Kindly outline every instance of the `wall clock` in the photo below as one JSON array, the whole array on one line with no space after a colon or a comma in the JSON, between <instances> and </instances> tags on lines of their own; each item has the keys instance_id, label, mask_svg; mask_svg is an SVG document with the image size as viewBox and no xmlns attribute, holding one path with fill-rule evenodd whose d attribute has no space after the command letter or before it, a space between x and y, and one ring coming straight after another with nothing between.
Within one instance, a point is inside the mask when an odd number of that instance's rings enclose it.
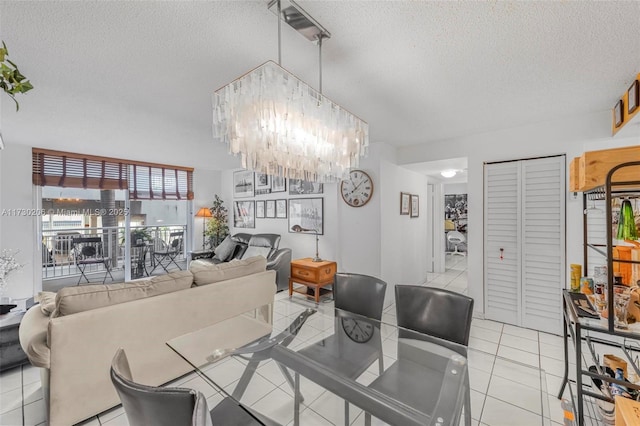
<instances>
[{"instance_id":1,"label":"wall clock","mask_svg":"<svg viewBox=\"0 0 640 426\"><path fill-rule=\"evenodd\" d=\"M357 320L350 318L342 318L341 321L343 329L348 337L355 342L360 343L365 343L373 337L374 331L373 325L367 322Z\"/></svg>"},{"instance_id":2,"label":"wall clock","mask_svg":"<svg viewBox=\"0 0 640 426\"><path fill-rule=\"evenodd\" d=\"M373 192L373 182L370 176L364 171L355 169L355 170L350 171L348 178L341 180L340 189L343 200L349 205L353 207L362 207L371 199Z\"/></svg>"}]
</instances>

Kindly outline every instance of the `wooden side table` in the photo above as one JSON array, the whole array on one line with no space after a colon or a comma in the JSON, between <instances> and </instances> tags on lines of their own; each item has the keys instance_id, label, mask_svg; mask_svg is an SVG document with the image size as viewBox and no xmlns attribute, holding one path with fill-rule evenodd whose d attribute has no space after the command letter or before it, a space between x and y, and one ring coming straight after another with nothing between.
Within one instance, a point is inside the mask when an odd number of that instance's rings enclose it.
<instances>
[{"instance_id":1,"label":"wooden side table","mask_svg":"<svg viewBox=\"0 0 640 426\"><path fill-rule=\"evenodd\" d=\"M291 271L289 281L289 296L291 297L294 292L307 295L306 288L305 291L293 289L293 283L295 282L314 289L314 298L316 303L319 303L320 289L328 285L332 285L334 281L334 277L337 270L337 263L333 261L328 261L324 260L319 262L313 262L311 258L291 260Z\"/></svg>"}]
</instances>

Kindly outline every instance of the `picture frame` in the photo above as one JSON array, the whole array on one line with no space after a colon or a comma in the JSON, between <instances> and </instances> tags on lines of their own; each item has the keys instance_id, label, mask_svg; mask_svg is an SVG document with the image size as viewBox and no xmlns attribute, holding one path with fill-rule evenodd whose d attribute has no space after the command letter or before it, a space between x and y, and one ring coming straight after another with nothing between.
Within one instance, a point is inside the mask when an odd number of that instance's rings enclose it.
<instances>
[{"instance_id":1,"label":"picture frame","mask_svg":"<svg viewBox=\"0 0 640 426\"><path fill-rule=\"evenodd\" d=\"M267 194L271 192L271 176L264 173L255 172L255 195L262 195Z\"/></svg>"},{"instance_id":2,"label":"picture frame","mask_svg":"<svg viewBox=\"0 0 640 426\"><path fill-rule=\"evenodd\" d=\"M265 218L265 201L256 201L256 218Z\"/></svg>"},{"instance_id":3,"label":"picture frame","mask_svg":"<svg viewBox=\"0 0 640 426\"><path fill-rule=\"evenodd\" d=\"M324 198L293 198L288 200L288 212L289 216L288 229L290 233L298 233L323 235L323 206Z\"/></svg>"},{"instance_id":4,"label":"picture frame","mask_svg":"<svg viewBox=\"0 0 640 426\"><path fill-rule=\"evenodd\" d=\"M640 103L640 82L637 80L635 80L628 89L627 94L627 105L628 115L635 111L638 107Z\"/></svg>"},{"instance_id":5,"label":"picture frame","mask_svg":"<svg viewBox=\"0 0 640 426\"><path fill-rule=\"evenodd\" d=\"M284 177L278 176L272 176L271 179L271 192L274 193L282 192L286 192L286 180L288 180Z\"/></svg>"},{"instance_id":6,"label":"picture frame","mask_svg":"<svg viewBox=\"0 0 640 426\"><path fill-rule=\"evenodd\" d=\"M619 100L614 107L614 123L615 127L618 127L622 125L623 119L623 101Z\"/></svg>"},{"instance_id":7,"label":"picture frame","mask_svg":"<svg viewBox=\"0 0 640 426\"><path fill-rule=\"evenodd\" d=\"M276 218L287 218L287 200L285 199L277 199L276 202Z\"/></svg>"},{"instance_id":8,"label":"picture frame","mask_svg":"<svg viewBox=\"0 0 640 426\"><path fill-rule=\"evenodd\" d=\"M410 194L408 193L401 192L400 195L400 215L409 215L410 213Z\"/></svg>"},{"instance_id":9,"label":"picture frame","mask_svg":"<svg viewBox=\"0 0 640 426\"><path fill-rule=\"evenodd\" d=\"M323 193L323 183L311 182L305 181L301 179L289 179L289 195L296 195L319 194Z\"/></svg>"},{"instance_id":10,"label":"picture frame","mask_svg":"<svg viewBox=\"0 0 640 426\"><path fill-rule=\"evenodd\" d=\"M233 194L234 198L245 198L254 196L254 172L246 170L241 170L239 171L235 171L233 175Z\"/></svg>"},{"instance_id":11,"label":"picture frame","mask_svg":"<svg viewBox=\"0 0 640 426\"><path fill-rule=\"evenodd\" d=\"M415 194L411 194L410 209L410 218L414 218L419 216L419 196Z\"/></svg>"},{"instance_id":12,"label":"picture frame","mask_svg":"<svg viewBox=\"0 0 640 426\"><path fill-rule=\"evenodd\" d=\"M252 201L234 201L234 227L239 228L255 228L255 201L251 200Z\"/></svg>"},{"instance_id":13,"label":"picture frame","mask_svg":"<svg viewBox=\"0 0 640 426\"><path fill-rule=\"evenodd\" d=\"M276 204L275 200L266 200L265 215L266 218L275 218L276 216Z\"/></svg>"}]
</instances>

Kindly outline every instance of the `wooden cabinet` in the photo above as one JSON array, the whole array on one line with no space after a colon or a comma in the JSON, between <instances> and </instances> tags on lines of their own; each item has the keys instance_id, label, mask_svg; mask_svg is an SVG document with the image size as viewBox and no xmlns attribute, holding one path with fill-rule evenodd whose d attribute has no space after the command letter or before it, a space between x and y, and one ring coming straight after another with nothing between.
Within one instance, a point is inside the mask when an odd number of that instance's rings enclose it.
<instances>
[{"instance_id":1,"label":"wooden cabinet","mask_svg":"<svg viewBox=\"0 0 640 426\"><path fill-rule=\"evenodd\" d=\"M304 258L291 261L291 273L289 281L289 296L294 292L306 294L306 288L304 292L294 289L293 284L294 282L302 284L309 288L314 289L314 297L317 304L319 302L320 290L322 287L333 284L335 274L337 270L337 264L333 261L327 261L313 262L311 258Z\"/></svg>"}]
</instances>

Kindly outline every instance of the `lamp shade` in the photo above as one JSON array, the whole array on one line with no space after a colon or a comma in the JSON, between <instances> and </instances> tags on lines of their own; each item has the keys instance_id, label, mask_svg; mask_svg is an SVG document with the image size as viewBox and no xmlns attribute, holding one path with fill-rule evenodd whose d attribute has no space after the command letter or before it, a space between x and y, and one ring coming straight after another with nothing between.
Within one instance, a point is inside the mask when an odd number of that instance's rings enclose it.
<instances>
[{"instance_id":1,"label":"lamp shade","mask_svg":"<svg viewBox=\"0 0 640 426\"><path fill-rule=\"evenodd\" d=\"M210 209L206 207L204 207L199 209L195 216L196 217L208 218L213 216L212 215Z\"/></svg>"}]
</instances>

